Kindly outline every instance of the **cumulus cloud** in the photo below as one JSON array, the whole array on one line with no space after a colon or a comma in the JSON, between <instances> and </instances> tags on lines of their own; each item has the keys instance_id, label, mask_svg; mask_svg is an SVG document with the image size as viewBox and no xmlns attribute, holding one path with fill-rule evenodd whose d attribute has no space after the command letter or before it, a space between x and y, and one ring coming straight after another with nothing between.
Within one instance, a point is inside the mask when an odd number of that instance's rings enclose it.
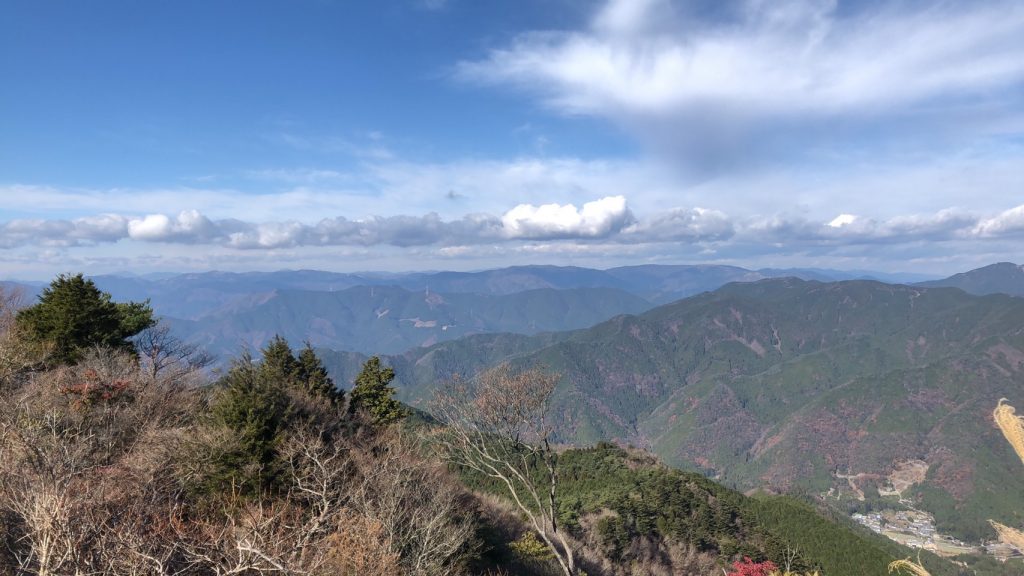
<instances>
[{"instance_id":1,"label":"cumulus cloud","mask_svg":"<svg viewBox=\"0 0 1024 576\"><path fill-rule=\"evenodd\" d=\"M977 223L972 232L981 237L994 237L1004 235L1016 235L1024 233L1024 204L1005 211L993 217L984 219Z\"/></svg>"},{"instance_id":2,"label":"cumulus cloud","mask_svg":"<svg viewBox=\"0 0 1024 576\"><path fill-rule=\"evenodd\" d=\"M162 214L152 214L139 219L130 219L127 224L127 236L132 239L147 241L172 241L190 243L208 241L218 236L219 231L212 221L195 210L186 210L173 217Z\"/></svg>"},{"instance_id":3,"label":"cumulus cloud","mask_svg":"<svg viewBox=\"0 0 1024 576\"><path fill-rule=\"evenodd\" d=\"M735 234L735 227L729 216L720 211L697 207L693 208L676 208L635 223L623 231L622 240L640 242L665 242L674 241L703 242L727 240Z\"/></svg>"},{"instance_id":4,"label":"cumulus cloud","mask_svg":"<svg viewBox=\"0 0 1024 576\"><path fill-rule=\"evenodd\" d=\"M69 220L23 219L0 223L0 247L8 248L25 245L79 246L85 244L110 243L125 239L137 241L183 244L213 244L240 249L273 249L306 246L409 246L474 244L515 240L558 239L581 240L610 237L634 220L623 196L614 196L587 202L579 209L572 205L546 204L538 206L523 203L498 216L482 213L468 214L456 219L446 220L434 212L419 216L401 215L352 219L342 216L322 219L313 225L294 220L251 222L235 219L212 220L196 210L185 210L174 216L159 213L136 217L108 214Z\"/></svg>"},{"instance_id":5,"label":"cumulus cloud","mask_svg":"<svg viewBox=\"0 0 1024 576\"><path fill-rule=\"evenodd\" d=\"M979 238L976 229L982 219L970 213L957 209L945 209L932 214L907 215L881 219L842 214L827 222L819 222L800 217L780 216L750 218L742 224L744 237L768 243L779 248L798 246L844 246L868 244L895 244L924 241L935 242L975 239Z\"/></svg>"},{"instance_id":6,"label":"cumulus cloud","mask_svg":"<svg viewBox=\"0 0 1024 576\"><path fill-rule=\"evenodd\" d=\"M654 144L689 160L710 161L708 155L748 152L750 147L786 139L789 150L813 146L814 139L845 138L868 122L876 129L910 136L962 121L990 125L992 118L1019 115L1019 89L1024 79L1024 4L1011 1L839 5L838 0L752 0L724 3L714 19L687 12L685 3L666 0L608 0L583 31L528 31L479 60L460 62L457 76L470 82L517 87L539 96L550 108L565 114L603 117L618 122Z\"/></svg>"},{"instance_id":7,"label":"cumulus cloud","mask_svg":"<svg viewBox=\"0 0 1024 576\"><path fill-rule=\"evenodd\" d=\"M588 252L618 245L702 246L706 251L761 246L783 253L809 249L832 250L855 246L894 246L925 242L1008 240L1024 234L1024 204L996 214L980 215L954 208L928 213L879 218L846 214L819 220L784 214L740 218L715 209L677 207L638 217L631 211L624 196L610 196L581 204L520 204L499 215L477 213L446 220L434 212L419 216L401 215L355 219L339 216L308 223L293 220L252 222L235 219L212 220L195 210L186 210L175 216L157 214L135 217L107 213L70 220L23 219L0 223L0 248L11 249L26 246L75 248L128 240L143 243L220 246L224 248L251 251L317 247L388 247L407 250L419 247L437 247L452 255L469 246L494 246L505 244L587 247Z\"/></svg>"},{"instance_id":8,"label":"cumulus cloud","mask_svg":"<svg viewBox=\"0 0 1024 576\"><path fill-rule=\"evenodd\" d=\"M503 230L507 237L531 239L572 238L597 238L607 236L618 231L634 220L623 196L613 196L585 203L580 210L573 205L546 204L538 206L527 204L520 204L504 214L501 219Z\"/></svg>"}]
</instances>

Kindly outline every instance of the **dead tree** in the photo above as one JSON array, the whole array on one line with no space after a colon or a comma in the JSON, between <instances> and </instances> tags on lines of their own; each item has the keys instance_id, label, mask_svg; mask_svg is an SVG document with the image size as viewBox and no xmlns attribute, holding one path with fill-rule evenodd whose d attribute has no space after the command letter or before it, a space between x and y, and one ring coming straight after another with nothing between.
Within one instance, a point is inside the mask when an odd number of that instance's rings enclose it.
<instances>
[{"instance_id":1,"label":"dead tree","mask_svg":"<svg viewBox=\"0 0 1024 576\"><path fill-rule=\"evenodd\" d=\"M166 379L176 379L201 370L211 365L214 359L211 355L194 343L186 342L173 334L170 326L166 322L162 321L143 331L134 339L143 369L152 378L162 377Z\"/></svg>"},{"instance_id":2,"label":"dead tree","mask_svg":"<svg viewBox=\"0 0 1024 576\"><path fill-rule=\"evenodd\" d=\"M550 400L559 376L537 368L515 369L506 363L479 375L472 381L456 380L437 393L431 405L444 424L438 435L445 454L453 463L495 480L505 487L513 501L552 552L566 576L578 574L574 548L567 533L558 523L558 485L557 453L552 443L553 427L548 413Z\"/></svg>"}]
</instances>

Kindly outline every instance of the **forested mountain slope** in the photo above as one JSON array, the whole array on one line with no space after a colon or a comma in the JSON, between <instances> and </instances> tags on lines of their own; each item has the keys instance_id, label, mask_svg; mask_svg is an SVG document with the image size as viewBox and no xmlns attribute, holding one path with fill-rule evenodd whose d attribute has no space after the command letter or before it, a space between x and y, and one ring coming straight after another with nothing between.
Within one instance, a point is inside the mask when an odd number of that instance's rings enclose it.
<instances>
[{"instance_id":1,"label":"forested mountain slope","mask_svg":"<svg viewBox=\"0 0 1024 576\"><path fill-rule=\"evenodd\" d=\"M542 364L562 373L556 400L560 438L580 445L610 439L648 448L673 465L700 470L734 486L826 491L832 488L855 498L890 488L889 476L896 468L923 461L920 482L900 486L904 496L935 513L939 526L972 540L989 535L988 517L1019 526L1024 504L1012 455L991 423L991 410L1001 396L1019 405L1024 399L1024 300L1001 295L978 297L953 289L931 289L858 281L825 283L778 279L725 287L635 316L621 316L581 331L530 338L493 336L446 343L386 359L395 367L405 400L423 405L433 386L457 373L469 375L486 366L506 359L518 364ZM346 355L325 358L338 375L347 373Z\"/></svg>"}]
</instances>

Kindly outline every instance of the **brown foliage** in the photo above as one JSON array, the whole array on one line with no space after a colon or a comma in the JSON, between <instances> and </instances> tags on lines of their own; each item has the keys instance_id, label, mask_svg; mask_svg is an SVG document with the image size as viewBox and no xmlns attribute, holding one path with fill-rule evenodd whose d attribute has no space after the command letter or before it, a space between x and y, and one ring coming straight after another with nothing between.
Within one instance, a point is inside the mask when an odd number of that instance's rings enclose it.
<instances>
[{"instance_id":1,"label":"brown foliage","mask_svg":"<svg viewBox=\"0 0 1024 576\"><path fill-rule=\"evenodd\" d=\"M467 468L501 483L518 508L551 551L565 574L571 576L577 573L574 545L566 531L558 525L558 492L557 453L551 441L553 426L548 413L549 402L560 376L536 368L519 370L506 363L480 374L472 382L457 380L436 394L432 404L433 410L446 425L436 436L446 455L454 464Z\"/></svg>"}]
</instances>

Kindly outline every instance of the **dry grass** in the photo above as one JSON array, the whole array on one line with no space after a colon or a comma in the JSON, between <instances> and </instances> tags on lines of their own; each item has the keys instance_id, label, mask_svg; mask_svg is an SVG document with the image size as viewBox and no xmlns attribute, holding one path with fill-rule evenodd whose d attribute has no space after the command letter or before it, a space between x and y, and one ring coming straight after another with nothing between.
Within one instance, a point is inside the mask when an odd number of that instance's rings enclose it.
<instances>
[{"instance_id":1,"label":"dry grass","mask_svg":"<svg viewBox=\"0 0 1024 576\"><path fill-rule=\"evenodd\" d=\"M993 413L993 418L1007 440L1024 463L1024 418L1016 415L1014 407L1008 404L1003 403L1007 400L1004 398L999 400L998 404Z\"/></svg>"},{"instance_id":2,"label":"dry grass","mask_svg":"<svg viewBox=\"0 0 1024 576\"><path fill-rule=\"evenodd\" d=\"M999 540L1012 546L1019 551L1024 552L1024 532L1015 529L989 519L989 522L998 533Z\"/></svg>"},{"instance_id":3,"label":"dry grass","mask_svg":"<svg viewBox=\"0 0 1024 576\"><path fill-rule=\"evenodd\" d=\"M931 576L929 572L919 563L911 560L909 558L905 559L897 560L889 564L888 569L889 573L901 573L905 572L914 576Z\"/></svg>"}]
</instances>

